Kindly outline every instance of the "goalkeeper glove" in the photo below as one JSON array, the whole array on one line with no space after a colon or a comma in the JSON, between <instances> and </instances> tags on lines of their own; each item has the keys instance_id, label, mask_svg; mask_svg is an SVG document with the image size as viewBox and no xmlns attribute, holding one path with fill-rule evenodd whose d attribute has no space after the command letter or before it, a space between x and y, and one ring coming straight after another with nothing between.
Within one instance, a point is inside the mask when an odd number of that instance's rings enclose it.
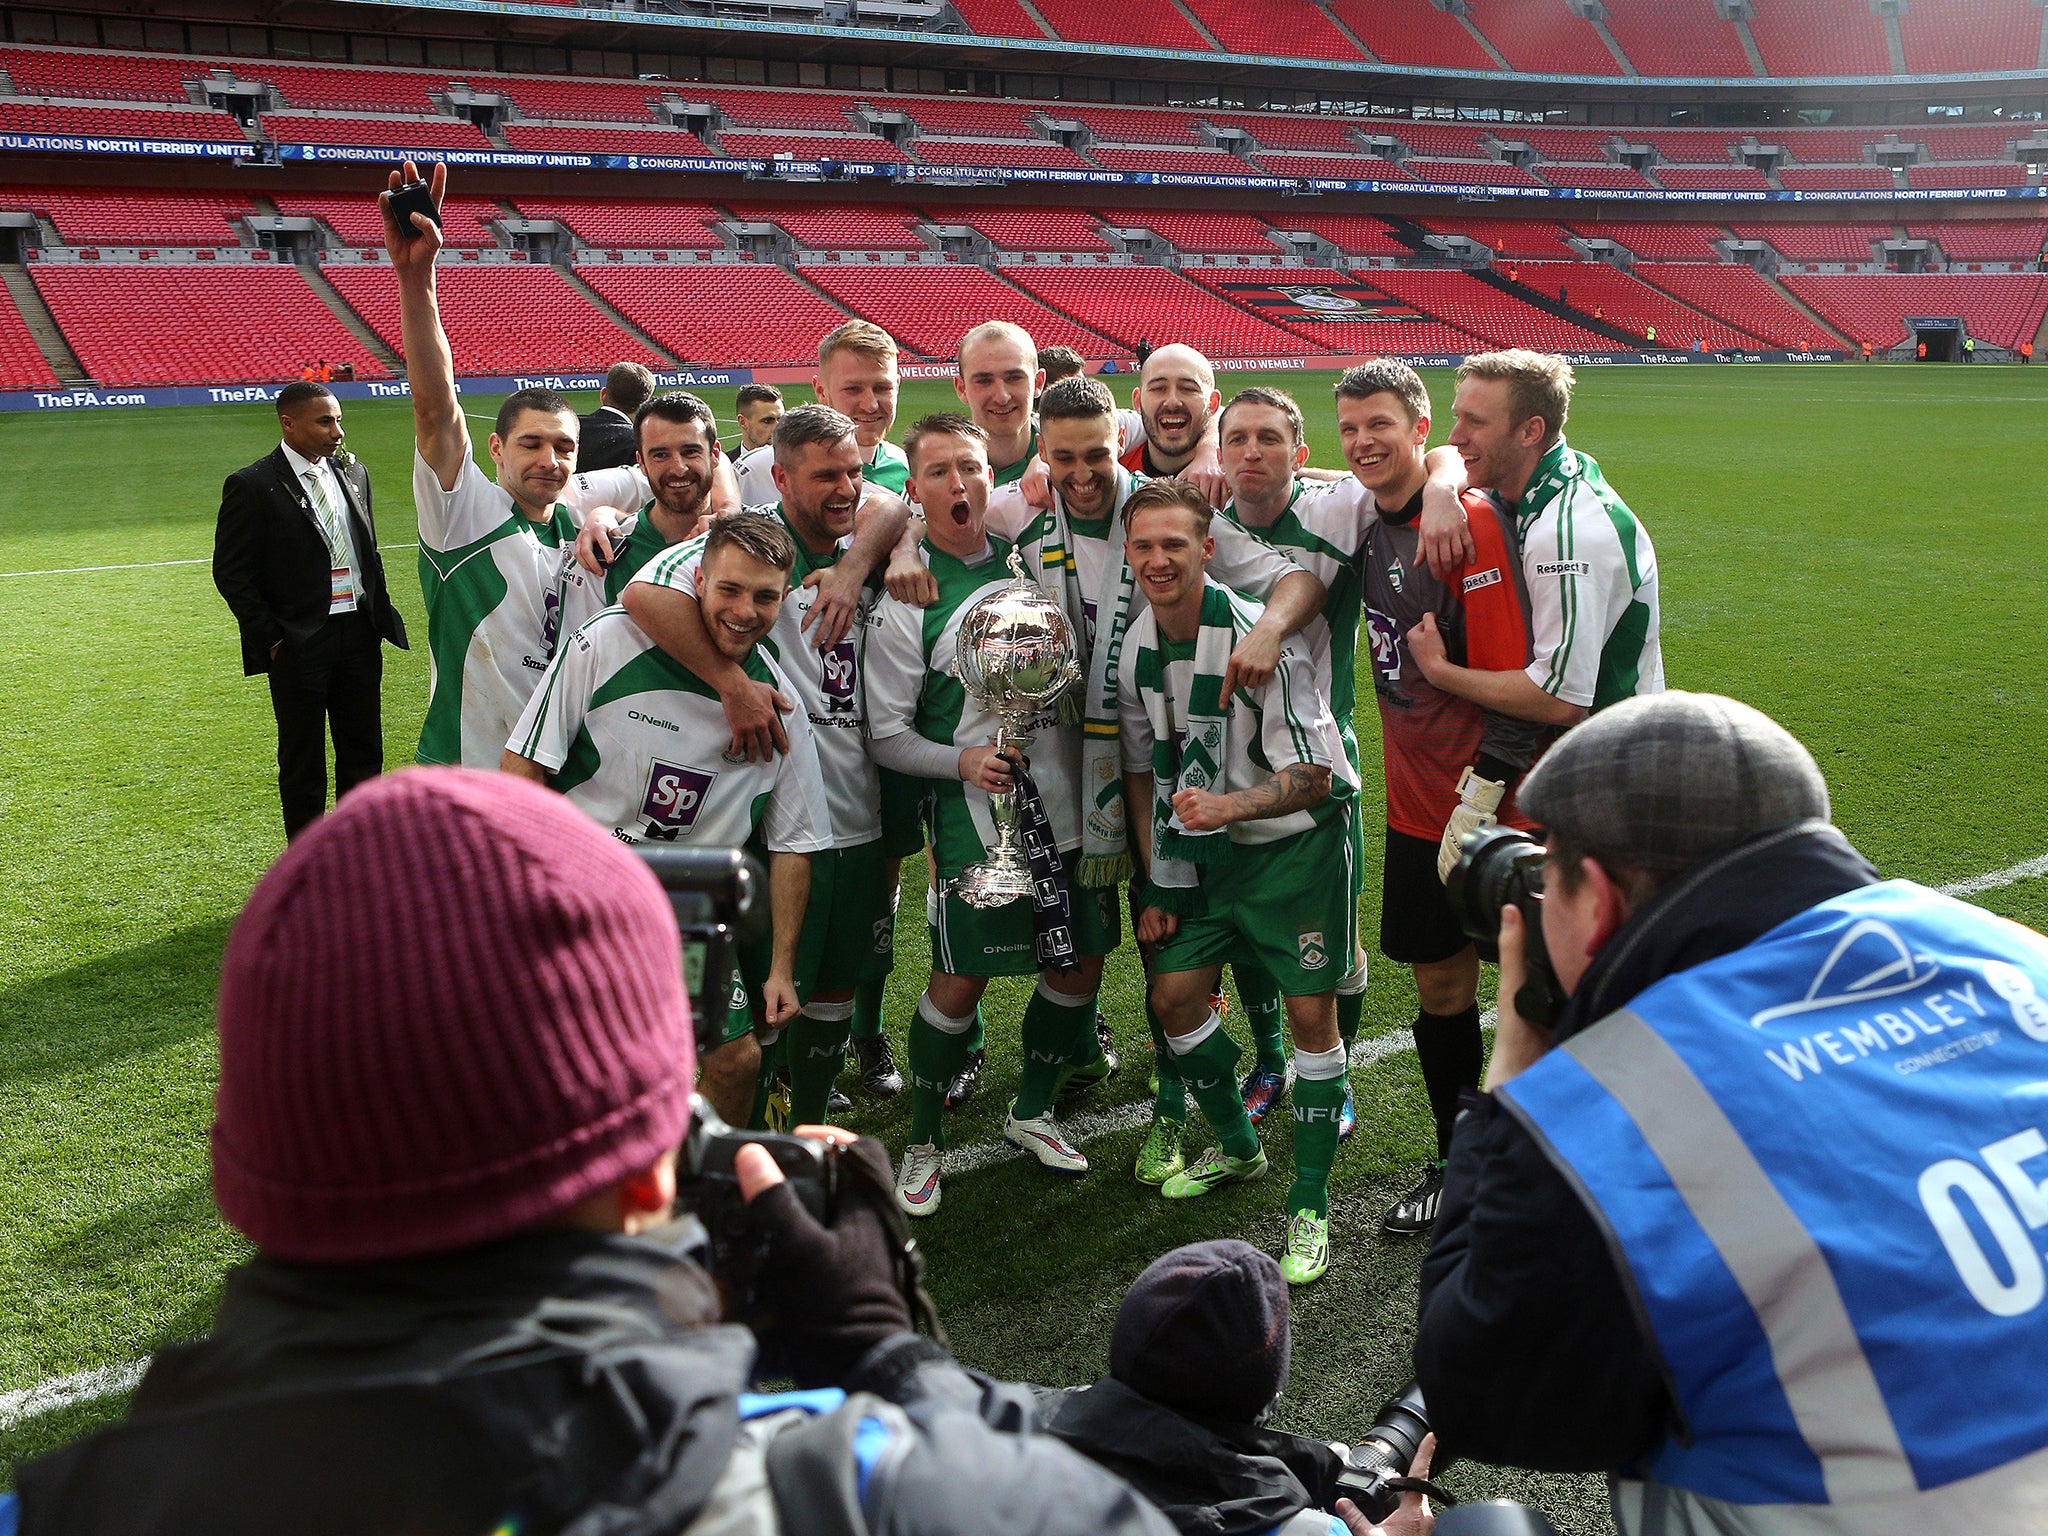
<instances>
[{"instance_id":1,"label":"goalkeeper glove","mask_svg":"<svg viewBox=\"0 0 2048 1536\"><path fill-rule=\"evenodd\" d=\"M1441 841L1437 866L1440 880L1446 881L1461 856L1461 841L1465 833L1494 825L1497 819L1495 813L1505 793L1505 783L1480 777L1469 765L1463 772L1457 786L1461 803L1453 810Z\"/></svg>"}]
</instances>

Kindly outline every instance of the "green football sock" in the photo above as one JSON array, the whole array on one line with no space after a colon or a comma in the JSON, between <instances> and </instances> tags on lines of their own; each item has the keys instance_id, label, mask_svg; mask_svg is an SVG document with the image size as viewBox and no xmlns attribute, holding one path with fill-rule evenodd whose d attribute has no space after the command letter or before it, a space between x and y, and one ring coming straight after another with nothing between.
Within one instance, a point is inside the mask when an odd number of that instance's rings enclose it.
<instances>
[{"instance_id":1,"label":"green football sock","mask_svg":"<svg viewBox=\"0 0 2048 1536\"><path fill-rule=\"evenodd\" d=\"M830 1091L844 1064L848 1035L847 1012L853 1005L844 1001L836 1003L813 1003L788 1026L784 1036L789 1058L792 1126L825 1123Z\"/></svg>"},{"instance_id":2,"label":"green football sock","mask_svg":"<svg viewBox=\"0 0 2048 1536\"><path fill-rule=\"evenodd\" d=\"M850 1034L855 1037L870 1039L880 1036L882 1032L883 1010L887 983L885 977L858 982L855 990Z\"/></svg>"},{"instance_id":3,"label":"green football sock","mask_svg":"<svg viewBox=\"0 0 2048 1536\"><path fill-rule=\"evenodd\" d=\"M1191 1050L1178 1053L1183 1081L1226 1152L1240 1159L1255 1157L1259 1149L1258 1137L1243 1106L1237 1072L1242 1049L1218 1026Z\"/></svg>"},{"instance_id":4,"label":"green football sock","mask_svg":"<svg viewBox=\"0 0 2048 1536\"><path fill-rule=\"evenodd\" d=\"M1278 983L1262 966L1233 963L1233 975L1256 1051L1258 1069L1281 1074L1287 1065L1287 1042L1284 1009Z\"/></svg>"},{"instance_id":5,"label":"green football sock","mask_svg":"<svg viewBox=\"0 0 2048 1536\"><path fill-rule=\"evenodd\" d=\"M948 1020L932 1006L927 995L921 998L908 1033L908 1054L912 1096L912 1116L906 1142L911 1145L930 1143L942 1147L946 1144L941 1124L946 1087L961 1069L971 1048L966 1020ZM935 1018L960 1027L952 1030L942 1029L932 1022Z\"/></svg>"},{"instance_id":6,"label":"green football sock","mask_svg":"<svg viewBox=\"0 0 2048 1536\"><path fill-rule=\"evenodd\" d=\"M1187 1095L1178 1060L1170 1047L1162 1025L1148 1003L1146 1013L1153 1043L1158 1084L1154 1113L1156 1117L1184 1124L1187 1117Z\"/></svg>"},{"instance_id":7,"label":"green football sock","mask_svg":"<svg viewBox=\"0 0 2048 1536\"><path fill-rule=\"evenodd\" d=\"M1018 1093L1010 1111L1018 1119L1034 1119L1048 1112L1061 1072L1068 1065L1092 1058L1092 1051L1083 1053L1082 1040L1093 1043L1094 994L1069 999L1052 991L1041 981L1028 1003L1020 1028L1023 1057Z\"/></svg>"},{"instance_id":8,"label":"green football sock","mask_svg":"<svg viewBox=\"0 0 2048 1536\"><path fill-rule=\"evenodd\" d=\"M986 1031L981 1005L977 1002L966 1038L968 1042L967 1048L970 1052L984 1050Z\"/></svg>"},{"instance_id":9,"label":"green football sock","mask_svg":"<svg viewBox=\"0 0 2048 1536\"><path fill-rule=\"evenodd\" d=\"M1339 1117L1346 1087L1345 1052L1341 1046L1325 1052L1295 1051L1296 1079L1293 1095L1295 1177L1287 1196L1286 1211L1310 1210L1320 1217L1328 1215L1328 1179L1339 1145Z\"/></svg>"}]
</instances>

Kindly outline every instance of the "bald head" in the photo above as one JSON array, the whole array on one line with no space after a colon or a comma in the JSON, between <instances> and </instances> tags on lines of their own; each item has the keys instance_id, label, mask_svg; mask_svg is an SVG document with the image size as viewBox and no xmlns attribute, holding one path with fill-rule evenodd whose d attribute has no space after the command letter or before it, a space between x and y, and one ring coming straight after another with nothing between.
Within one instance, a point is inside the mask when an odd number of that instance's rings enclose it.
<instances>
[{"instance_id":1,"label":"bald head","mask_svg":"<svg viewBox=\"0 0 2048 1536\"><path fill-rule=\"evenodd\" d=\"M1213 367L1201 353L1185 344L1172 344L1153 350L1142 368L1133 403L1143 418L1147 436L1147 456L1153 468L1167 474L1176 473L1192 460L1220 404Z\"/></svg>"}]
</instances>

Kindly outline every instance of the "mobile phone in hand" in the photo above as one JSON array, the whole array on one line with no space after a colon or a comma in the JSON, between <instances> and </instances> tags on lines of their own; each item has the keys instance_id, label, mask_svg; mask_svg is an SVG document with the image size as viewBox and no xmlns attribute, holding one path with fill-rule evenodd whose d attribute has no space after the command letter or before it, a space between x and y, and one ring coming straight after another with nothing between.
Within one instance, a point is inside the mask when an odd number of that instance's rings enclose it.
<instances>
[{"instance_id":1,"label":"mobile phone in hand","mask_svg":"<svg viewBox=\"0 0 2048 1536\"><path fill-rule=\"evenodd\" d=\"M401 235L407 239L416 238L421 232L409 216L415 212L424 214L438 226L441 222L439 210L435 206L429 184L424 179L402 185L391 194L391 209Z\"/></svg>"}]
</instances>

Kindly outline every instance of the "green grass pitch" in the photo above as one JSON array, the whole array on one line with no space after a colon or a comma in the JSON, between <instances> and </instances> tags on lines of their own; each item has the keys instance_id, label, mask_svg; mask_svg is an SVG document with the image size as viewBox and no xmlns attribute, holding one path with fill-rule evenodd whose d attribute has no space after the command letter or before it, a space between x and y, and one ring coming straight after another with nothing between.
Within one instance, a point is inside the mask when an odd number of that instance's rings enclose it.
<instances>
[{"instance_id":1,"label":"green grass pitch","mask_svg":"<svg viewBox=\"0 0 2048 1536\"><path fill-rule=\"evenodd\" d=\"M127 1361L207 1328L224 1270L245 1253L209 1205L205 1135L212 1083L211 1005L219 953L238 904L281 845L266 690L239 675L234 629L205 565L222 477L277 441L265 406L0 417L0 860L0 1314L0 1394ZM2048 501L2039 464L2048 370L1840 366L1585 369L1570 429L1650 529L1661 560L1665 657L1672 684L1733 693L1776 715L1812 747L1833 788L1837 821L1886 872L1941 885L2048 853L2040 809L2048 780ZM922 1229L937 1297L963 1359L1003 1376L1066 1384L1100 1373L1117 1297L1142 1266L1173 1243L1230 1232L1277 1250L1283 1222L1273 1181L1170 1207L1130 1180L1139 1129L1094 1138L1090 1177L1066 1183L1014 1161L949 1178L945 1212ZM1355 1074L1362 1124L1334 1173L1336 1264L1323 1283L1295 1297L1295 1374L1280 1424L1349 1439L1406 1374L1419 1246L1380 1239L1377 1217L1428 1154L1428 1115L1412 1056L1394 1053ZM386 544L412 540L409 409L403 401L347 405L350 445L372 468ZM387 661L387 758L408 762L426 697L425 626L409 548L386 557L417 648ZM1608 1528L1597 1479L1524 1477L1466 1465L1448 1476L1457 1492L1536 1498L1571 1532ZM1113 961L1106 1001L1129 1064L1077 1111L1111 1110L1143 1099L1146 1062L1133 956ZM1022 986L993 992L989 1088L955 1119L954 1146L997 1140ZM0 1435L0 1460L12 1462L118 1415L119 1396L21 1418ZM1415 995L1404 970L1376 962L1368 995L1367 1034L1404 1038ZM1338 465L1328 375L1276 375L1307 407L1316 462ZM890 1002L897 1044L927 956L911 902ZM1984 893L1987 906L2033 925L2048 925L2048 881L2031 879ZM859 1104L852 1123L899 1147L908 1107ZM1378 816L1377 729L1369 685L1361 690L1368 816ZM907 386L898 425L954 401L947 384ZM1286 1157L1284 1118L1266 1140ZM1444 414L1451 381L1429 380ZM728 416L731 390L707 391Z\"/></svg>"}]
</instances>

